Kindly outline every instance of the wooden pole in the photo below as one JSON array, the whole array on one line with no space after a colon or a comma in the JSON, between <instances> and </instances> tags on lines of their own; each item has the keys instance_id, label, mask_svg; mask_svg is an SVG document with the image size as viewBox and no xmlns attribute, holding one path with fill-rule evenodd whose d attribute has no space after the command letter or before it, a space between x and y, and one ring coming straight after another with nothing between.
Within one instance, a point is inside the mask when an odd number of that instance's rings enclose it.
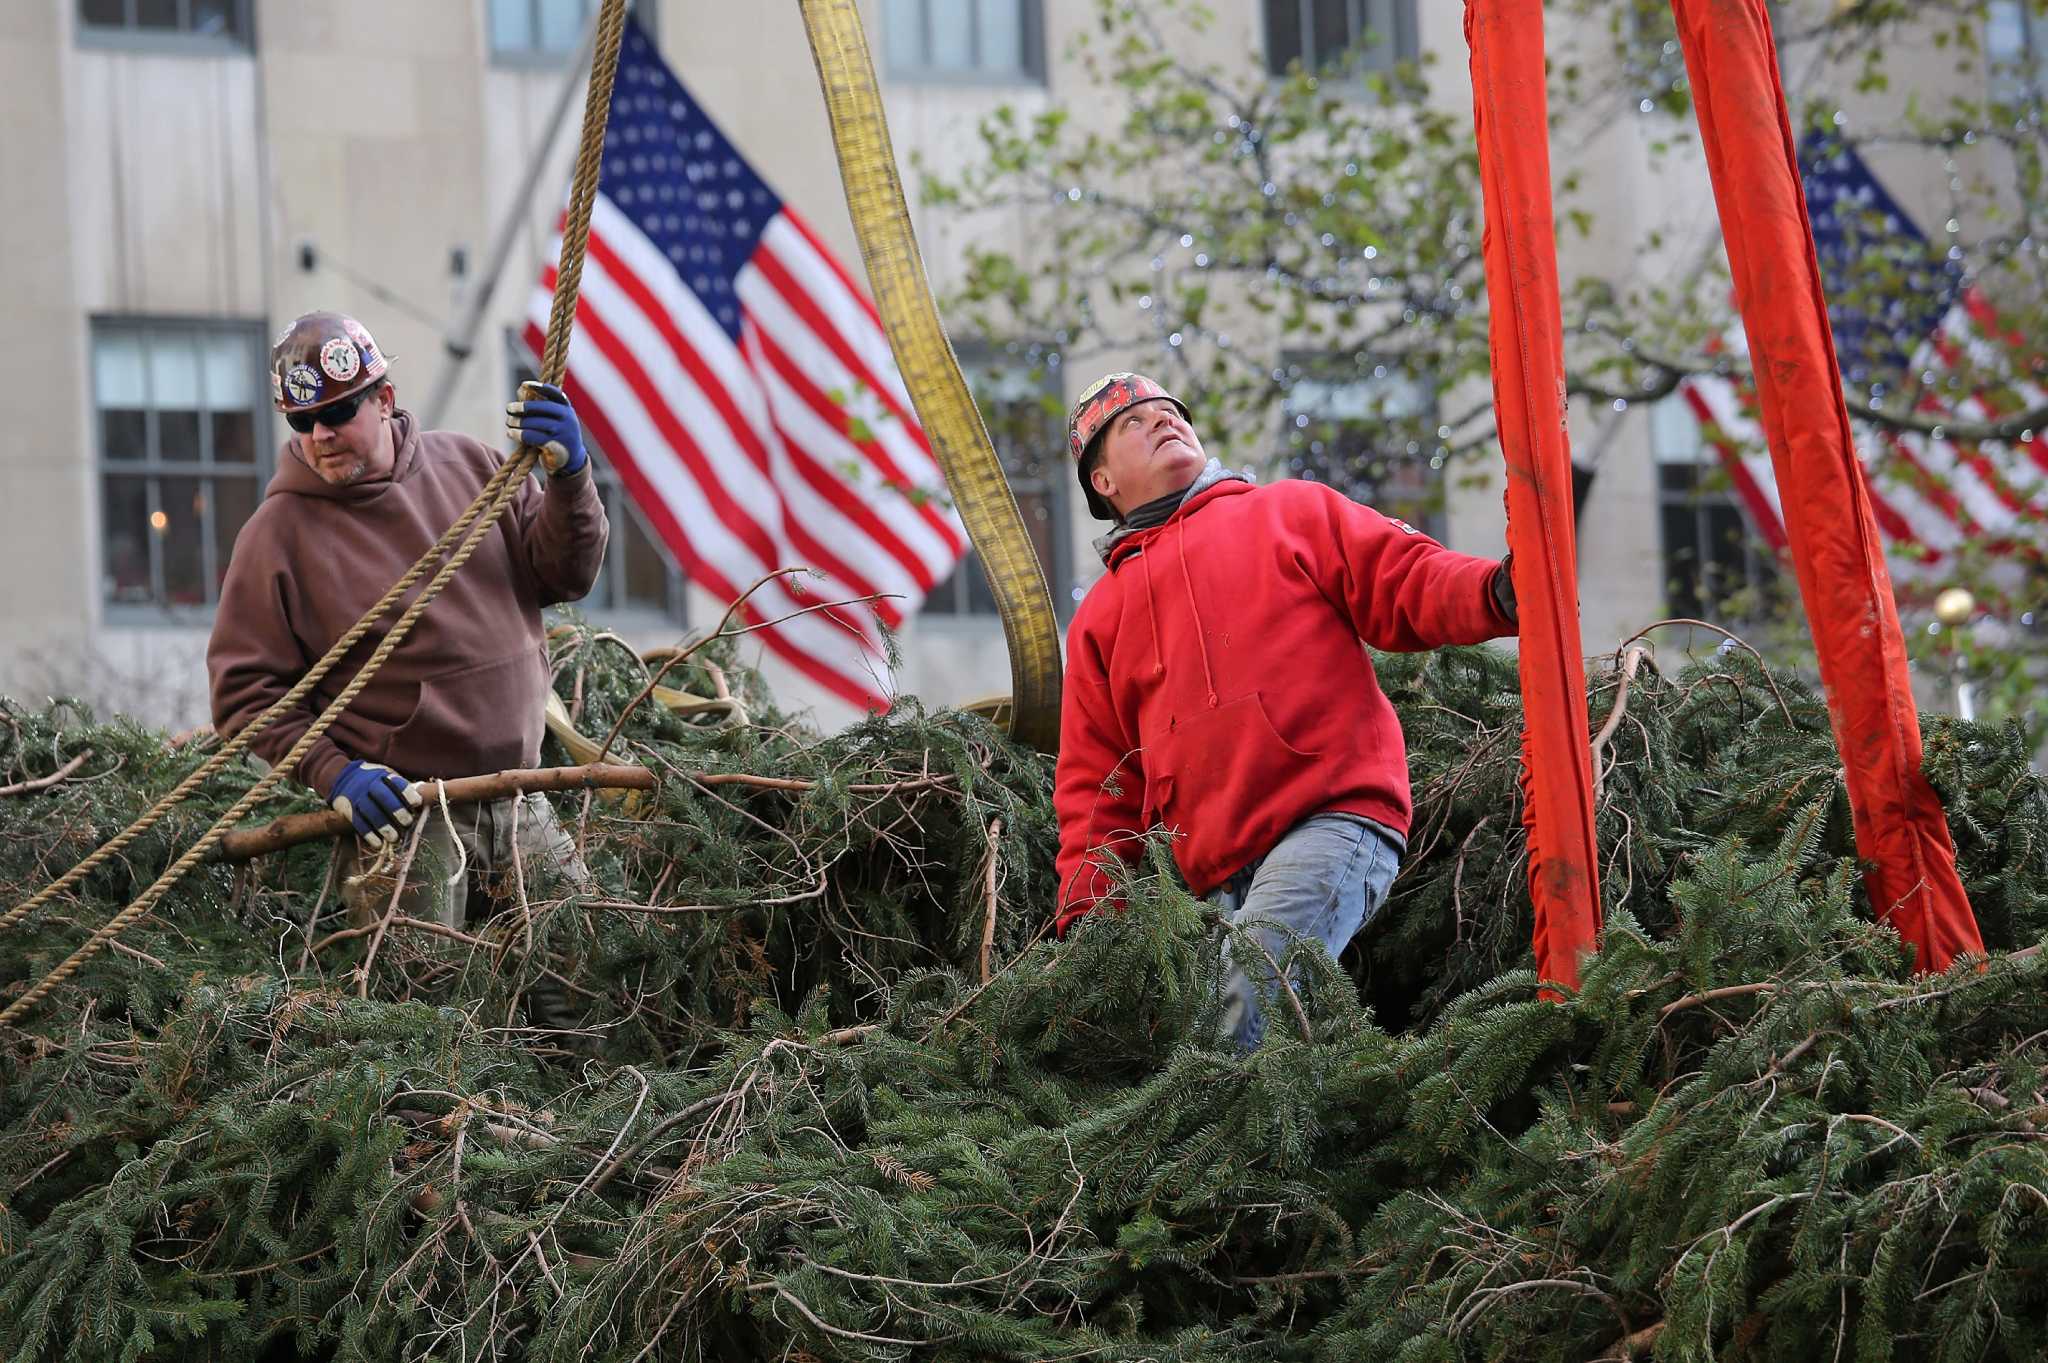
<instances>
[{"instance_id":1,"label":"wooden pole","mask_svg":"<svg viewBox=\"0 0 2048 1363\"><path fill-rule=\"evenodd\" d=\"M439 805L444 796L450 806L474 804L526 793L600 789L653 790L657 786L655 773L645 768L610 764L574 767L507 771L493 775L419 784L427 806ZM263 826L229 832L218 843L214 859L232 862L246 861L300 844L350 835L354 827L349 817L336 811L285 816Z\"/></svg>"}]
</instances>

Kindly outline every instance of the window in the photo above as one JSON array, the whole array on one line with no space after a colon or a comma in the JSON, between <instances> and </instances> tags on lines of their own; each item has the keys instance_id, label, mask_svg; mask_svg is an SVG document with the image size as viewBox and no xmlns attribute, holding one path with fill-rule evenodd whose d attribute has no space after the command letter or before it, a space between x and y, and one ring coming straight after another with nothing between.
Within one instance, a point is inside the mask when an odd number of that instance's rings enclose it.
<instances>
[{"instance_id":1,"label":"window","mask_svg":"<svg viewBox=\"0 0 2048 1363\"><path fill-rule=\"evenodd\" d=\"M1285 75L1294 62L1309 71L1325 71L1353 65L1361 71L1384 71L1420 57L1415 0L1264 0L1267 64L1272 75Z\"/></svg>"},{"instance_id":2,"label":"window","mask_svg":"<svg viewBox=\"0 0 2048 1363\"><path fill-rule=\"evenodd\" d=\"M1443 534L1444 458L1435 440L1437 405L1431 386L1382 364L1319 355L1290 357L1287 370L1290 381L1284 407L1283 455L1286 475L1329 484L1353 499L1406 522L1440 540Z\"/></svg>"},{"instance_id":3,"label":"window","mask_svg":"<svg viewBox=\"0 0 2048 1363\"><path fill-rule=\"evenodd\" d=\"M125 46L140 45L222 50L248 49L251 45L253 0L80 0L81 35L89 42Z\"/></svg>"},{"instance_id":4,"label":"window","mask_svg":"<svg viewBox=\"0 0 2048 1363\"><path fill-rule=\"evenodd\" d=\"M204 608L214 605L236 535L257 505L271 467L267 415L259 388L265 354L260 324L97 319L92 328L92 382L98 420L103 600L117 607Z\"/></svg>"},{"instance_id":5,"label":"window","mask_svg":"<svg viewBox=\"0 0 2048 1363\"><path fill-rule=\"evenodd\" d=\"M574 54L581 45L587 24L598 7L598 0L488 0L489 45L493 58L502 64L553 65ZM636 0L630 9L637 22L652 34L654 6Z\"/></svg>"},{"instance_id":6,"label":"window","mask_svg":"<svg viewBox=\"0 0 2048 1363\"><path fill-rule=\"evenodd\" d=\"M1770 547L1754 533L1688 403L1681 395L1655 403L1650 409L1652 452L1658 471L1663 566L1669 611L1676 616L1711 619L1718 615L1744 619L1757 615L1777 581L1777 566Z\"/></svg>"},{"instance_id":7,"label":"window","mask_svg":"<svg viewBox=\"0 0 2048 1363\"><path fill-rule=\"evenodd\" d=\"M610 526L605 562L590 592L576 606L593 617L627 614L678 626L686 625L686 579L665 545L650 528L615 469L586 430L586 445L591 457L590 468ZM537 377L530 357L515 333L508 342L508 352L514 357L510 387L515 392L519 383Z\"/></svg>"},{"instance_id":8,"label":"window","mask_svg":"<svg viewBox=\"0 0 2048 1363\"><path fill-rule=\"evenodd\" d=\"M1985 52L1990 75L1990 93L1995 100L2018 103L2037 96L2048 83L2048 19L2036 12L2033 0L1991 0L1986 9Z\"/></svg>"},{"instance_id":9,"label":"window","mask_svg":"<svg viewBox=\"0 0 2048 1363\"><path fill-rule=\"evenodd\" d=\"M917 81L1037 82L1043 79L1043 33L1041 0L885 0L882 21L887 68L891 76Z\"/></svg>"},{"instance_id":10,"label":"window","mask_svg":"<svg viewBox=\"0 0 2048 1363\"><path fill-rule=\"evenodd\" d=\"M1066 457L1065 428L1053 372L1042 369L1012 347L997 349L962 348L961 365L996 450L1000 456L1056 606L1063 615L1071 608L1067 502L1068 489L1075 485L1073 467ZM925 614L953 616L994 615L997 605L977 557L971 550L953 574L933 588L924 607Z\"/></svg>"}]
</instances>

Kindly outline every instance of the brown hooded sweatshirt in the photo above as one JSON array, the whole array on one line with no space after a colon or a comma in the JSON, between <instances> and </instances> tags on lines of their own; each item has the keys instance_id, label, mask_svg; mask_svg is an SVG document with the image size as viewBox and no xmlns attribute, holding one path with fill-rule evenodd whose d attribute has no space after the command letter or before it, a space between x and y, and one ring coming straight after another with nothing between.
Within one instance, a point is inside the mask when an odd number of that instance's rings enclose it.
<instances>
[{"instance_id":1,"label":"brown hooded sweatshirt","mask_svg":"<svg viewBox=\"0 0 2048 1363\"><path fill-rule=\"evenodd\" d=\"M324 797L351 758L384 763L410 779L455 778L530 766L537 761L549 678L540 609L581 597L590 589L602 562L609 527L587 463L584 469L539 486L530 481L359 696L300 760L296 775ZM328 485L300 457L296 439L286 444L264 501L241 531L226 574L207 656L216 730L229 738L285 693L468 507L502 461L484 445L457 432L420 432L411 413L396 412L396 460L391 476L344 486ZM394 607L314 689L308 701L269 725L250 745L257 755L277 763L375 650L402 610Z\"/></svg>"}]
</instances>

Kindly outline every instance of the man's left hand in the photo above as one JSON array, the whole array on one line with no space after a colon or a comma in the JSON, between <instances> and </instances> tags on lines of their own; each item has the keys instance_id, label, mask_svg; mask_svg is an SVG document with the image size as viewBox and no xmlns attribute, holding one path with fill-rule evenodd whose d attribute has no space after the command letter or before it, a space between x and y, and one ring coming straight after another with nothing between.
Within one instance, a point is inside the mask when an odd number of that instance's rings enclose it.
<instances>
[{"instance_id":1,"label":"man's left hand","mask_svg":"<svg viewBox=\"0 0 2048 1363\"><path fill-rule=\"evenodd\" d=\"M579 420L565 393L558 387L528 380L520 385L517 400L507 405L507 431L520 444L539 447L541 461L552 478L573 474L585 467L588 461Z\"/></svg>"}]
</instances>

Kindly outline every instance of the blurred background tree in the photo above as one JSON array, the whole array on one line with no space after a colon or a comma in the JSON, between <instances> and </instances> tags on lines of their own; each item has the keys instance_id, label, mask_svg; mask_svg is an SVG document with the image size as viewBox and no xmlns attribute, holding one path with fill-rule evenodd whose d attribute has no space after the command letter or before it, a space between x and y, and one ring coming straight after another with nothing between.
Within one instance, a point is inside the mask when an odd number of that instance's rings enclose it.
<instances>
[{"instance_id":1,"label":"blurred background tree","mask_svg":"<svg viewBox=\"0 0 2048 1363\"><path fill-rule=\"evenodd\" d=\"M1051 207L1045 233L1021 250L976 245L951 311L982 335L1044 337L1026 350L1041 366L1146 367L1187 398L1214 453L1269 475L1318 478L1426 528L1441 530L1445 483L1496 468L1474 143L1463 73L1394 57L1415 44L1366 27L1341 47L1315 31L1268 35L1267 52L1220 64L1189 58L1184 33L1215 22L1199 0L1101 0L1079 55L1118 115L1091 127L1072 102L1028 116L1006 106L981 124L977 161L961 173L924 177L926 204L960 214L1016 202ZM2048 547L2048 371L2044 371L2043 95L2048 76L2048 0L1804 0L1772 7L1852 412L1886 530L1902 612L1930 704L1952 706L1962 678L1979 717L2019 717L2040 740L2048 724L2039 678L2048 661L2042 554ZM1720 235L1704 185L1683 58L1667 0L1555 0L1550 7L1553 144L1576 462L1582 494L1605 461L1654 455L1658 411L1727 454L1683 474L1716 504L1695 518L1674 486L1655 508L1696 546L1675 558L1668 607L1742 628L1788 662L1804 653L1804 619L1765 524L1732 508L1728 484L1761 449L1748 422L1703 420L1716 393L1741 406L1748 378ZM1625 246L1601 219L1600 169L1617 129L1631 126L1654 175L1672 177L1670 220L1626 225ZM1976 603L1963 625L1945 626L1931 611L1937 593L1960 586ZM1399 6L1365 6L1384 23L1408 22ZM1933 526L1887 511L1931 507Z\"/></svg>"}]
</instances>

